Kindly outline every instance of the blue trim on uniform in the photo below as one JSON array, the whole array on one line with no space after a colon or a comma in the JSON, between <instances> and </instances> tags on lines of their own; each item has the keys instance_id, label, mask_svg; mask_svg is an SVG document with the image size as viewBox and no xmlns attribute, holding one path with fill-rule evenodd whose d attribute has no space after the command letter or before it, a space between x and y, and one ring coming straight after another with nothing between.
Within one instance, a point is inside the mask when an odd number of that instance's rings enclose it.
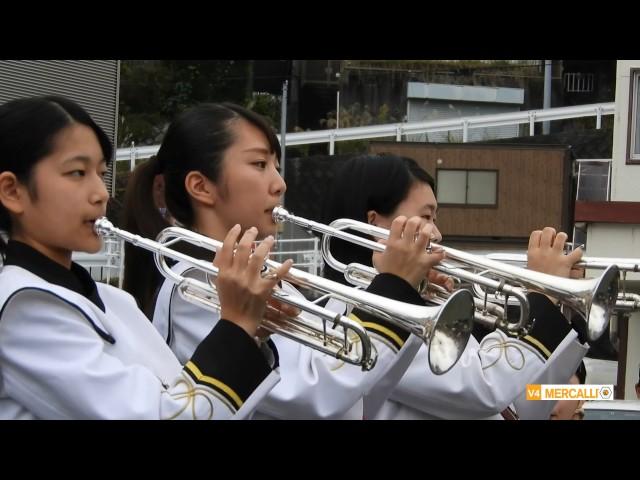
<instances>
[{"instance_id":1,"label":"blue trim on uniform","mask_svg":"<svg viewBox=\"0 0 640 480\"><path fill-rule=\"evenodd\" d=\"M170 347L173 340L173 335L172 312L172 306L173 296L175 291L178 285L174 283L170 293L168 309L167 316L167 333L166 342ZM156 305L159 297L159 293L156 299ZM170 281L169 279L164 281Z\"/></svg>"},{"instance_id":2,"label":"blue trim on uniform","mask_svg":"<svg viewBox=\"0 0 640 480\"><path fill-rule=\"evenodd\" d=\"M275 344L271 338L269 338L266 343L272 352L274 357L274 362L273 369L275 369L279 367L279 354Z\"/></svg>"},{"instance_id":3,"label":"blue trim on uniform","mask_svg":"<svg viewBox=\"0 0 640 480\"><path fill-rule=\"evenodd\" d=\"M88 321L92 327L102 339L111 344L115 344L116 342L115 338L107 332L99 328L86 312L82 308L57 294L45 289L37 287L24 287L13 292L6 300L0 311L0 322L6 307L14 296L23 291L30 290L43 292L61 300L68 305L73 307L79 311Z\"/></svg>"}]
</instances>

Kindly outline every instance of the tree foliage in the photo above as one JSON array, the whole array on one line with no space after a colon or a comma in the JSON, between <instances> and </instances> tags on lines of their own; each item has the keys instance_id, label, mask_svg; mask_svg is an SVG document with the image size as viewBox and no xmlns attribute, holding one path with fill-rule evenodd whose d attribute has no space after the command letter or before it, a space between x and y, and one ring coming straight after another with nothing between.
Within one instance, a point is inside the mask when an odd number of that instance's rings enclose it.
<instances>
[{"instance_id":1,"label":"tree foliage","mask_svg":"<svg viewBox=\"0 0 640 480\"><path fill-rule=\"evenodd\" d=\"M122 61L121 66L118 141L118 146L129 146L133 141L138 145L147 145L159 143L168 124L176 114L196 104L203 102L230 101L246 105L251 99L250 89L252 80L246 61L225 60L219 61L183 61L161 60L159 61Z\"/></svg>"}]
</instances>

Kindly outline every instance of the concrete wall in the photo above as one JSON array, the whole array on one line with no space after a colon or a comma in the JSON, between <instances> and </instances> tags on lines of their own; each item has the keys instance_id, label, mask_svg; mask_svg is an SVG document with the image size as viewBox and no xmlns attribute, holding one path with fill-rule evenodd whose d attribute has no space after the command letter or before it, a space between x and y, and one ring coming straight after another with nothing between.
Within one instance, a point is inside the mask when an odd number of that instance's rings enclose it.
<instances>
[{"instance_id":1,"label":"concrete wall","mask_svg":"<svg viewBox=\"0 0 640 480\"><path fill-rule=\"evenodd\" d=\"M618 61L616 77L616 110L614 124L612 178L611 201L640 201L640 164L626 165L628 136L629 114L630 74L631 68L640 68L640 60Z\"/></svg>"},{"instance_id":2,"label":"concrete wall","mask_svg":"<svg viewBox=\"0 0 640 480\"><path fill-rule=\"evenodd\" d=\"M629 258L640 258L640 225L636 225L605 223L590 223L587 232L587 256L603 256ZM636 399L635 385L638 381L638 366L640 362L640 312L635 312L629 316L627 343L627 348L624 398L629 400ZM637 293L637 289L632 286L640 280L640 273L627 273L627 279L633 282L628 290ZM594 277L601 274L601 270L592 270L586 273L588 277Z\"/></svg>"}]
</instances>

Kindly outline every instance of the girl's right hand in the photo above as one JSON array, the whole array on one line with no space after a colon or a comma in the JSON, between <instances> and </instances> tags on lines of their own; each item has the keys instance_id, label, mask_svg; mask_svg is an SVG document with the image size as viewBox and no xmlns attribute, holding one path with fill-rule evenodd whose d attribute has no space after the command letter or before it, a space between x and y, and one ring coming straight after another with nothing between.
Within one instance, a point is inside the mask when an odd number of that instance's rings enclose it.
<instances>
[{"instance_id":1,"label":"girl's right hand","mask_svg":"<svg viewBox=\"0 0 640 480\"><path fill-rule=\"evenodd\" d=\"M420 217L412 217L408 219L404 216L399 216L394 219L391 225L388 241L381 240L379 241L387 246L384 252L374 252L373 257L373 264L380 273L392 273L402 278L416 288L429 273L430 269L445 257L444 251L439 246L433 246L431 254L426 251L432 237L437 238L437 230L434 225L428 223L421 227L424 220Z\"/></svg>"},{"instance_id":2,"label":"girl's right hand","mask_svg":"<svg viewBox=\"0 0 640 480\"><path fill-rule=\"evenodd\" d=\"M581 260L583 253L581 248L576 249L566 255L564 252L564 247L568 237L565 232L557 232L553 227L545 227L542 231L538 230L532 232L530 236L529 244L527 253L529 269L547 274L570 278L574 275L572 271L575 264Z\"/></svg>"},{"instance_id":3,"label":"girl's right hand","mask_svg":"<svg viewBox=\"0 0 640 480\"><path fill-rule=\"evenodd\" d=\"M291 267L293 260L288 260L268 275L262 276L261 272L265 261L274 243L274 237L268 236L252 253L252 247L258 232L255 227L247 229L235 247L241 229L240 225L236 225L228 233L224 240L222 249L217 253L213 263L220 271L215 282L218 293L221 308L220 317L232 322L244 329L250 336L255 337L264 315L267 301L271 296L271 292L281 278L285 276Z\"/></svg>"}]
</instances>

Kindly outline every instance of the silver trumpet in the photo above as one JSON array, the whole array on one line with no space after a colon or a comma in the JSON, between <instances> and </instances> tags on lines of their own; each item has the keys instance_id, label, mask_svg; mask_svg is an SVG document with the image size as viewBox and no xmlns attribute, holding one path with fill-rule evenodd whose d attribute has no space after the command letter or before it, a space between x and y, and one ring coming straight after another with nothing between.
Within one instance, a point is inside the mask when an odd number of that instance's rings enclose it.
<instances>
[{"instance_id":1,"label":"silver trumpet","mask_svg":"<svg viewBox=\"0 0 640 480\"><path fill-rule=\"evenodd\" d=\"M337 260L330 251L330 238L335 237L375 251L383 251L385 247L379 243L344 231L348 228L379 238L388 238L388 231L372 225L349 219L339 219L332 222L330 226L295 216L282 207L276 207L273 212L274 218L277 222L290 222L308 230L312 230L324 234L322 244L322 253L326 263L332 268L343 273L348 282L354 285L366 288L378 272L372 267L356 263L345 264ZM474 309L473 320L489 328L499 328L509 335L514 336L525 336L530 328L529 306L526 296L522 290L502 282L498 281L451 266L440 263L435 269L443 272L457 279L461 279L474 283L481 283L485 286L505 293L505 309L501 308L486 300L483 302L474 297ZM428 288L433 295L426 296L427 292L420 292L425 299L434 303L443 304L450 298L451 293L434 284L429 284ZM514 296L521 305L520 312L520 318L518 322L508 322L506 315L506 303L509 295Z\"/></svg>"},{"instance_id":2,"label":"silver trumpet","mask_svg":"<svg viewBox=\"0 0 640 480\"><path fill-rule=\"evenodd\" d=\"M348 363L361 366L363 370L373 369L377 359L377 354L366 331L359 323L330 311L303 299L293 297L275 288L271 296L278 300L313 314L322 319L322 325L310 322L301 315L289 317L273 307L266 305L271 315L264 319L261 326L272 333L277 333ZM210 311L219 312L220 304L215 285L192 278L183 277L174 273L166 262L166 257L186 263L206 273L208 277L216 278L219 270L209 262L192 257L168 247L174 243L184 241L214 251L222 247L222 243L188 230L176 227L170 227L161 231L156 242L117 228L107 218L103 217L95 221L94 229L101 236L111 234L154 253L155 262L163 276L177 284L179 294L186 300ZM360 354L354 346L357 342L361 345ZM336 330L337 325L342 327L342 331ZM330 324L329 330L326 323Z\"/></svg>"},{"instance_id":3,"label":"silver trumpet","mask_svg":"<svg viewBox=\"0 0 640 480\"><path fill-rule=\"evenodd\" d=\"M506 280L496 281L461 269L436 264L434 269L461 279L480 283L490 288L506 292L508 287L511 294L517 297L525 295L518 287L503 285L505 281L553 296L583 315L587 321L587 334L590 341L600 337L607 327L611 313L615 306L618 290L618 268L614 265L610 265L599 278L591 280L578 280L568 279L529 270L451 248L439 245L444 250L447 258L478 269L488 271ZM333 222L329 226L294 216L282 207L276 207L273 212L274 219L279 222L288 221L309 230L314 230L324 234L322 248L324 259L333 268L344 271L347 279L353 274L351 266L357 270L356 276L360 275L361 265L353 264L347 266L337 261L331 254L329 247L330 237L336 237L376 251L383 251L385 247L379 243L342 231L348 228L379 238L387 239L389 235L388 230L350 219L339 219ZM529 327L528 303L525 296L520 309L526 309L526 319L521 311L520 321L512 327L507 321L496 320L496 327L510 334L519 335L525 334Z\"/></svg>"},{"instance_id":4,"label":"silver trumpet","mask_svg":"<svg viewBox=\"0 0 640 480\"><path fill-rule=\"evenodd\" d=\"M600 257L591 257L585 256L573 266L578 268L593 269L605 269L612 265L616 266L622 274L621 285L623 291L618 293L615 306L615 310L621 312L628 312L640 310L640 295L628 292L626 292L626 276L628 272L640 272L640 259L628 258ZM486 254L487 258L498 261L518 264L526 267L527 263L527 254L498 253Z\"/></svg>"},{"instance_id":5,"label":"silver trumpet","mask_svg":"<svg viewBox=\"0 0 640 480\"><path fill-rule=\"evenodd\" d=\"M416 306L392 300L353 288L292 268L284 279L297 286L315 290L342 301L403 327L420 336L430 346L429 355L430 368L437 374L445 373L456 363L465 347L470 334L468 307L471 303L471 296L458 296L442 307ZM279 334L351 364L360 365L363 370L370 370L376 364L377 354L366 330L358 322L319 306L305 299L290 295L284 291L276 288L272 293L272 298L295 307L319 318L310 320L301 315L290 317L270 306L278 321L265 318L261 326L270 332ZM103 218L96 221L95 228L100 235L109 233L155 253L154 258L161 273L179 286L179 292L186 300L213 311L219 311L220 305L215 286L194 279L179 276L166 264L166 257L186 263L204 272L213 279L217 276L219 270L209 262L194 258L169 248L173 243L184 241L215 252L223 246L221 242L180 227L170 227L163 230L156 241L149 240L114 227L108 220ZM266 274L280 267L278 263L266 259ZM354 346L359 343L362 347L359 354Z\"/></svg>"}]
</instances>

